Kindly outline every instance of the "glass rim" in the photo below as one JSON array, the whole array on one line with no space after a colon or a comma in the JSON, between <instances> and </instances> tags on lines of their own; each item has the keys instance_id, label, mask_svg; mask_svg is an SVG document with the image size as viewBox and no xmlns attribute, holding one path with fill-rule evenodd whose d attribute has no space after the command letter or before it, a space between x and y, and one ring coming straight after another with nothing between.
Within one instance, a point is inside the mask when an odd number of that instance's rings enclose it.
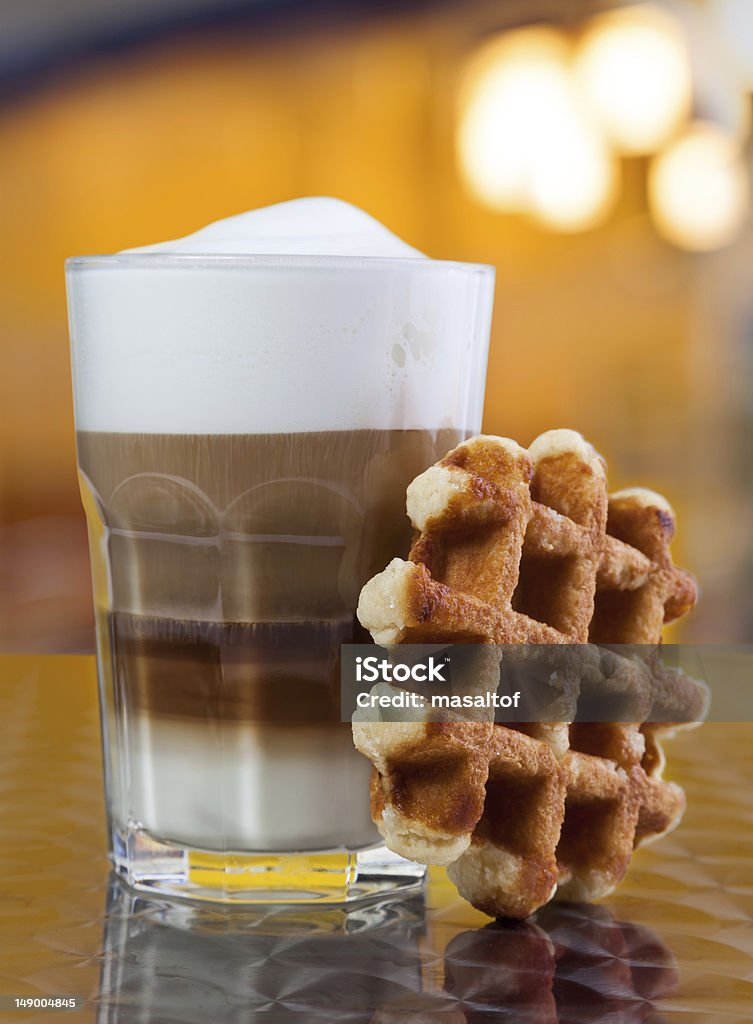
<instances>
[{"instance_id":1,"label":"glass rim","mask_svg":"<svg viewBox=\"0 0 753 1024\"><path fill-rule=\"evenodd\" d=\"M272 269L320 268L365 269L372 270L392 267L423 272L458 272L490 278L495 272L495 267L491 264L435 259L424 257L357 256L325 254L249 254L215 253L204 254L163 252L127 253L89 255L69 257L65 261L66 272L97 268L120 269L162 269L191 268L216 269L226 267Z\"/></svg>"}]
</instances>

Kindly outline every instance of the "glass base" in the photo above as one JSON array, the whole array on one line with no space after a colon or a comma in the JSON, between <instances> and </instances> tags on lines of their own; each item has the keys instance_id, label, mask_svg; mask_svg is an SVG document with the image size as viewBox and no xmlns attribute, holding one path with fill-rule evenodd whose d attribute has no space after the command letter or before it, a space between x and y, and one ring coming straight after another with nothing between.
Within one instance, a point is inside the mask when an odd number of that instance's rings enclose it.
<instances>
[{"instance_id":1,"label":"glass base","mask_svg":"<svg viewBox=\"0 0 753 1024\"><path fill-rule=\"evenodd\" d=\"M292 904L342 905L370 899L409 896L421 890L427 867L404 859L381 846L355 851L344 850L279 854L208 851L167 842L135 827L124 833L113 829L112 860L116 873L132 888L169 897L239 905Z\"/></svg>"}]
</instances>

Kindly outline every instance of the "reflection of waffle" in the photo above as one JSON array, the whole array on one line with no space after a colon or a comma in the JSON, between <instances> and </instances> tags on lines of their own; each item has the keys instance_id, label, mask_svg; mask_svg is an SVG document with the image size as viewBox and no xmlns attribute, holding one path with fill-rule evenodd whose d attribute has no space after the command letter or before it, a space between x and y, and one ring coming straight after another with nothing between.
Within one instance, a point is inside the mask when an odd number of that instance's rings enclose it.
<instances>
[{"instance_id":1,"label":"reflection of waffle","mask_svg":"<svg viewBox=\"0 0 753 1024\"><path fill-rule=\"evenodd\" d=\"M477 437L459 446L409 485L407 507L417 534L407 562L397 559L363 588L357 615L378 643L607 643L658 644L663 623L679 617L695 603L693 578L672 564L668 548L675 527L672 511L663 498L645 490L622 491L608 499L603 462L591 446L573 431L557 430L539 436L527 452L508 439ZM372 815L391 849L419 861L449 865L448 873L464 896L488 914L524 917L551 898L557 888L562 897L592 899L611 891L626 871L634 844L664 833L678 821L685 803L681 789L662 780L663 756L659 738L672 729L668 724L539 725L511 728L487 722L373 723L354 723L354 741L378 769L372 780Z\"/></svg>"},{"instance_id":2,"label":"reflection of waffle","mask_svg":"<svg viewBox=\"0 0 753 1024\"><path fill-rule=\"evenodd\" d=\"M500 1019L501 1010L518 1024L565 1024L612 1021L628 1024L657 1020L654 1001L669 996L677 987L678 973L675 959L669 949L646 926L617 921L605 906L575 905L546 907L532 921L500 924L492 923L481 929L462 932L452 939L445 950L444 986L447 993L465 1011L464 1024Z\"/></svg>"}]
</instances>

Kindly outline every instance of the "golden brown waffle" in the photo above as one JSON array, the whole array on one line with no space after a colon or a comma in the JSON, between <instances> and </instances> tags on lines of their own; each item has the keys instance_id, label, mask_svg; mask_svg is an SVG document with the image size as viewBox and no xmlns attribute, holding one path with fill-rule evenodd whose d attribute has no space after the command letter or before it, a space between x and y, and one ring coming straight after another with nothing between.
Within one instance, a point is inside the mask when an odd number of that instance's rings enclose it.
<instances>
[{"instance_id":1,"label":"golden brown waffle","mask_svg":"<svg viewBox=\"0 0 753 1024\"><path fill-rule=\"evenodd\" d=\"M584 644L659 644L663 624L689 611L697 597L693 577L673 565L668 549L676 524L666 500L647 490L622 491L608 498L603 462L594 449L572 430L554 430L539 436L527 452L510 439L480 436L463 443L409 485L407 509L417 533L407 561L396 559L363 587L357 614L377 643ZM493 916L525 917L553 896L587 900L609 893L625 874L633 847L674 827L682 813L685 799L680 788L663 780L662 739L672 724L536 724L512 727L490 722L354 722L354 743L373 761L372 814L390 849L414 860L445 865L463 897ZM703 692L659 663L602 653L597 660L600 672L611 658L611 673L650 673L664 709L678 707L678 721L705 699Z\"/></svg>"}]
</instances>

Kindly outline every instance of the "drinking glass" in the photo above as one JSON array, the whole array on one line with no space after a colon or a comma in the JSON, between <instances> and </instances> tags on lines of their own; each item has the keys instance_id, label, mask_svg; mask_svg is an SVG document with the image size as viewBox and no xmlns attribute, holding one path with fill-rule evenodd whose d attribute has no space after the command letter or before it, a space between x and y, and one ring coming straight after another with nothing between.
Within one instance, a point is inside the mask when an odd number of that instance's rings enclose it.
<instances>
[{"instance_id":1,"label":"drinking glass","mask_svg":"<svg viewBox=\"0 0 753 1024\"><path fill-rule=\"evenodd\" d=\"M340 903L420 885L425 869L386 851L368 812L370 763L353 748L349 724L340 720L339 645L368 640L354 616L361 586L394 556L405 555L411 535L404 504L408 482L455 444L480 429L494 276L486 266L423 259L269 256L204 256L145 253L71 258L67 270L79 477L90 542L110 855L116 870L131 886L168 895L223 901Z\"/></svg>"}]
</instances>

